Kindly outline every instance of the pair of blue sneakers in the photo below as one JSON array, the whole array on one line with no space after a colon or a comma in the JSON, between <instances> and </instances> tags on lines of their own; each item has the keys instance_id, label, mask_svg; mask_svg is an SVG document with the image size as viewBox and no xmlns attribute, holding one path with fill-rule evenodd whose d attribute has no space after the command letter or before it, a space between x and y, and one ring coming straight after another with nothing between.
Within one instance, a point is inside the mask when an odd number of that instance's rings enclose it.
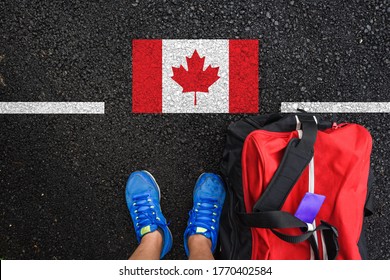
<instances>
[{"instance_id":1,"label":"pair of blue sneakers","mask_svg":"<svg viewBox=\"0 0 390 280\"><path fill-rule=\"evenodd\" d=\"M162 258L170 251L173 241L172 235L168 227L167 222L161 210L160 203L160 189L154 177L148 171L136 171L131 174L126 185L126 199L128 208L132 219L138 242L140 242L142 237L146 234L154 231L160 229L163 236L163 244L160 258ZM212 252L214 252L216 247L218 234L220 217L225 197L225 191L223 182L219 175L208 173L203 173L198 179L195 186L193 196L193 207L189 213L189 220L184 235L184 245L187 256L189 256L188 239L192 234L201 234L210 239L212 243Z\"/></svg>"}]
</instances>

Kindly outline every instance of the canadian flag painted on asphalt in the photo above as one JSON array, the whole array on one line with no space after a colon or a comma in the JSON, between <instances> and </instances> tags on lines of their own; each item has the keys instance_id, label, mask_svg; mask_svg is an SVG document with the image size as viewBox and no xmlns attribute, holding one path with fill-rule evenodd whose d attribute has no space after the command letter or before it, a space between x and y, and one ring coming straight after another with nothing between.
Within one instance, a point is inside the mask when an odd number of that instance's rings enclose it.
<instances>
[{"instance_id":1,"label":"canadian flag painted on asphalt","mask_svg":"<svg viewBox=\"0 0 390 280\"><path fill-rule=\"evenodd\" d=\"M132 113L257 113L259 108L258 65L258 40L161 40L133 39L132 52L133 81L132 86Z\"/></svg>"}]
</instances>

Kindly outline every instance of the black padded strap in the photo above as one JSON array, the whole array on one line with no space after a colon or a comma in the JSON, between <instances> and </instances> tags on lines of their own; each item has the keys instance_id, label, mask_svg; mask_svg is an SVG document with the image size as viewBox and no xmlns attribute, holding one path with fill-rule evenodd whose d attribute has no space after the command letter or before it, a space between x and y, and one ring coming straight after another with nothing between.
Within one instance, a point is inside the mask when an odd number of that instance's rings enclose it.
<instances>
[{"instance_id":1,"label":"black padded strap","mask_svg":"<svg viewBox=\"0 0 390 280\"><path fill-rule=\"evenodd\" d=\"M280 210L291 190L312 158L315 150L313 149L317 134L317 126L313 116L299 116L302 126L303 135L301 140L295 138L290 141L287 147L281 162L271 181L259 199L254 205L253 210L255 212L263 212L265 211Z\"/></svg>"}]
</instances>

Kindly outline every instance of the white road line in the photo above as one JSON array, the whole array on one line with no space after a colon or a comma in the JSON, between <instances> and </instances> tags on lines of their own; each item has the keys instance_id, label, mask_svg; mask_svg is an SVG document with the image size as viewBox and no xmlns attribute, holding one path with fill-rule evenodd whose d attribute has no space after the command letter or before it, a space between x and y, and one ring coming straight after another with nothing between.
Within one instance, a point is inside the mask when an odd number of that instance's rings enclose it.
<instances>
[{"instance_id":1,"label":"white road line","mask_svg":"<svg viewBox=\"0 0 390 280\"><path fill-rule=\"evenodd\" d=\"M390 102L281 102L281 113L293 113L297 112L297 108L302 109L310 113L390 113Z\"/></svg>"},{"instance_id":2,"label":"white road line","mask_svg":"<svg viewBox=\"0 0 390 280\"><path fill-rule=\"evenodd\" d=\"M0 114L105 114L105 102L0 102Z\"/></svg>"}]
</instances>

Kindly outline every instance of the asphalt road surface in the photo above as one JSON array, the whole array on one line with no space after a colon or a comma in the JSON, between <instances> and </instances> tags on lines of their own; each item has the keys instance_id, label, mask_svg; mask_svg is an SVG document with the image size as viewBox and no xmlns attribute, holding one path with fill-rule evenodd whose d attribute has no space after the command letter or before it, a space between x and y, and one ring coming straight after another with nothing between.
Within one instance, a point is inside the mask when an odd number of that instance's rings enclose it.
<instances>
[{"instance_id":1,"label":"asphalt road surface","mask_svg":"<svg viewBox=\"0 0 390 280\"><path fill-rule=\"evenodd\" d=\"M131 114L132 97L131 40L137 38L191 39L206 38L252 38L260 40L260 113L278 112L282 101L333 101L390 101L390 4L388 0L374 1L125 1L13 1L0 1L0 102L19 101L87 101L106 102L105 115L0 115L0 259L126 259L137 245L123 191L128 175L137 169L147 169L155 176L161 188L163 210L174 236L174 246L167 258L184 260L183 235L192 201L192 190L197 177L204 171L218 172L225 139L226 127L233 121L240 119L244 115L212 114ZM374 139L372 162L376 177L374 196L376 200L376 213L365 221L370 259L390 259L390 191L389 187L390 119L388 114L359 114L337 114L338 121L358 122L368 128Z\"/></svg>"}]
</instances>

